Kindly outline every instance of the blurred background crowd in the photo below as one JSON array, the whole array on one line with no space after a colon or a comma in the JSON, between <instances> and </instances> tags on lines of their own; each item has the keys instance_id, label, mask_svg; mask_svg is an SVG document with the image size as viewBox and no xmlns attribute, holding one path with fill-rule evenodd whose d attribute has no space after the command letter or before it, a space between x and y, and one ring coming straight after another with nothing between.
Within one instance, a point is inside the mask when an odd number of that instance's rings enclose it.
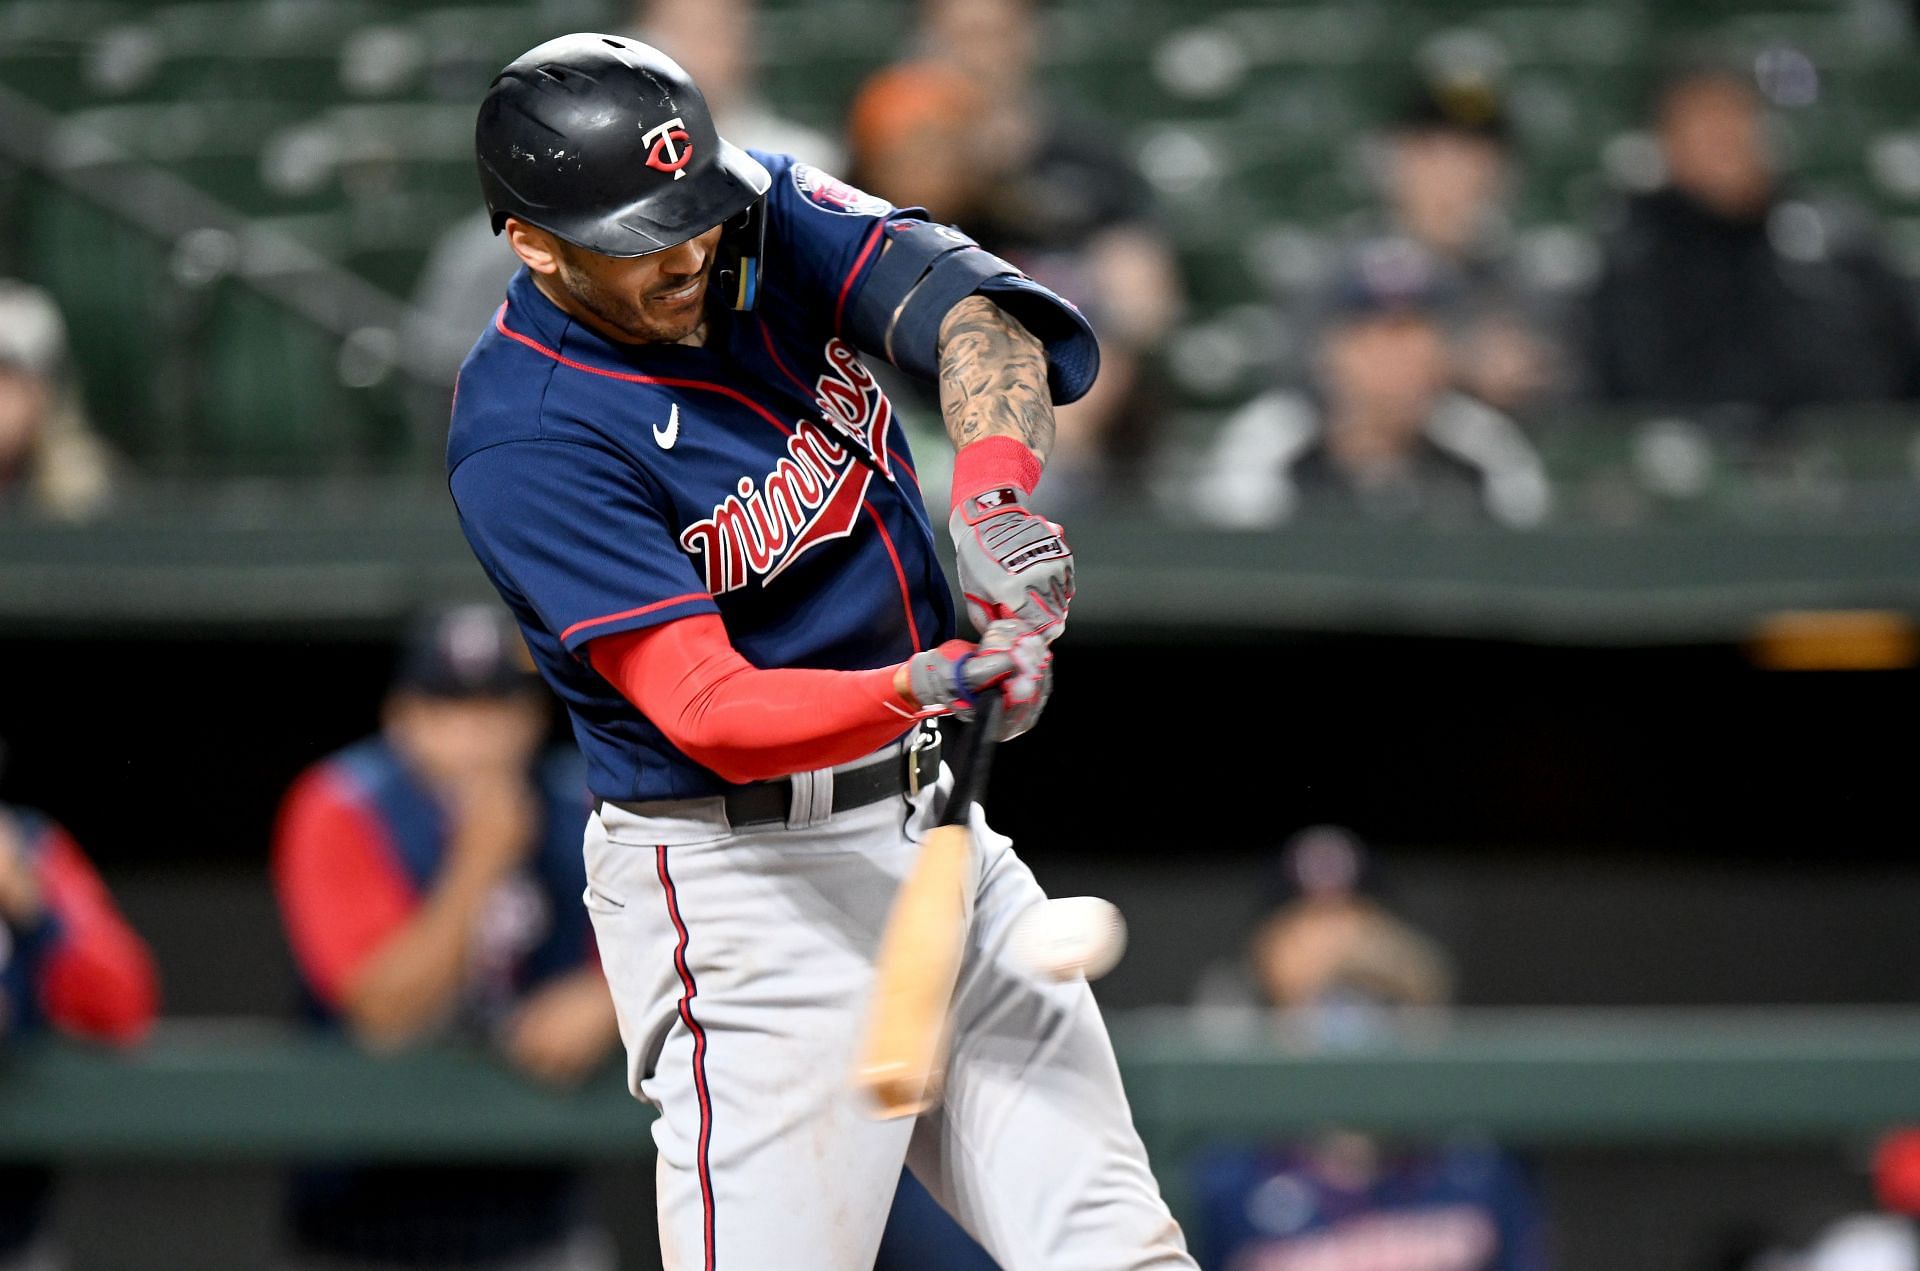
<instances>
[{"instance_id":1,"label":"blurred background crowd","mask_svg":"<svg viewBox=\"0 0 1920 1271\"><path fill-rule=\"evenodd\" d=\"M1137 1113L1203 1266L1221 1271L1920 1271L1920 992L1906 711L1920 649L1920 10L1902 0L0 0L0 1047L65 1069L49 1035L126 1048L128 1067L213 1063L195 1017L267 1017L323 1065L333 1042L426 1081L402 1061L452 1044L556 1101L501 1114L514 1149L279 1152L272 1128L235 1160L159 1166L109 1133L64 1151L23 1129L52 1086L10 1086L0 1062L0 1271L652 1267L645 1154L528 1146L599 1091L603 1118L642 1120L608 1065L618 1040L579 901L586 794L569 745L501 614L445 605L485 593L456 539L439 471L452 380L515 264L478 207L473 110L493 72L531 45L571 29L621 31L660 45L703 86L732 141L794 154L899 205L921 205L1080 304L1102 333L1104 371L1071 407L1039 495L1086 557L1050 723L996 773L995 811L1053 893L1114 895L1134 921L1135 955L1102 990L1129 1075L1188 1070L1199 1085L1132 1083ZM1748 1110L1690 1119L1677 1093L1667 1123L1580 1063L1673 1063ZM987 1264L909 1182L881 1266L958 1271ZM945 486L938 404L922 385L887 381L929 489ZM1433 1048L1478 1117L1366 1058ZM1143 649L1190 670L1139 695ZM266 1111L323 1138L334 1104ZM1577 1085L1524 1103L1529 1063ZM1826 1024L1780 1008L1899 1008Z\"/></svg>"},{"instance_id":2,"label":"blurred background crowd","mask_svg":"<svg viewBox=\"0 0 1920 1271\"><path fill-rule=\"evenodd\" d=\"M16 164L47 169L52 189L13 189L3 265L26 280L9 292L3 475L11 502L70 518L99 510L121 475L395 470L431 464L447 387L512 262L474 207L470 105L498 65L555 30L628 30L676 53L704 85L729 136L807 158L898 204L924 206L1082 303L1104 334L1109 360L1097 394L1066 413L1050 482L1055 503L1153 504L1165 517L1260 529L1309 516L1532 527L1554 518L1628 523L1686 505L1729 503L1778 516L1911 515L1920 344L1912 293L1920 261L1920 142L1911 115L1915 15L1898 0L1480 3L1113 3L677 0L421 6L303 0L125 5L14 0L0 11L0 72Z\"/></svg>"}]
</instances>

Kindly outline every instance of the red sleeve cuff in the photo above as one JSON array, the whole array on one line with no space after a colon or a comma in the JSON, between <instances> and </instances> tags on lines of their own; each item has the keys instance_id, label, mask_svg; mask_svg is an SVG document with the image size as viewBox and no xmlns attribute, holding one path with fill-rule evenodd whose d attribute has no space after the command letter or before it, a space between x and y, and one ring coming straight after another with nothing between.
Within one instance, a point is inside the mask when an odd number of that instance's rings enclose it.
<instances>
[{"instance_id":1,"label":"red sleeve cuff","mask_svg":"<svg viewBox=\"0 0 1920 1271\"><path fill-rule=\"evenodd\" d=\"M1025 444L1011 437L997 434L971 443L958 450L952 472L950 512L971 496L996 487L1014 486L1029 494L1033 493L1042 473L1042 463Z\"/></svg>"}]
</instances>

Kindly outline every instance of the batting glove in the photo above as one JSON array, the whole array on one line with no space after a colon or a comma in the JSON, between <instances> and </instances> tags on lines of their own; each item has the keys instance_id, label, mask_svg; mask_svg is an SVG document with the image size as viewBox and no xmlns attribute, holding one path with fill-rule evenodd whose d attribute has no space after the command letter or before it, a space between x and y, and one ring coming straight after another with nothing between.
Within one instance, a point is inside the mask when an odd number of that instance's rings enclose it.
<instances>
[{"instance_id":1,"label":"batting glove","mask_svg":"<svg viewBox=\"0 0 1920 1271\"><path fill-rule=\"evenodd\" d=\"M916 655L908 663L911 692L923 709L965 720L972 719L974 701L982 691L1000 691L1005 708L1000 712L996 740L1005 741L1029 731L1038 720L1052 686L1051 652L1044 634L1025 629L1018 620L1006 619L988 625L977 647L958 640Z\"/></svg>"},{"instance_id":2,"label":"batting glove","mask_svg":"<svg viewBox=\"0 0 1920 1271\"><path fill-rule=\"evenodd\" d=\"M961 588L976 628L984 631L997 620L1011 618L1050 641L1062 632L1073 593L1073 557L1060 526L1035 513L1028 505L1026 492L1012 485L993 488L960 500L948 523L954 541Z\"/></svg>"}]
</instances>

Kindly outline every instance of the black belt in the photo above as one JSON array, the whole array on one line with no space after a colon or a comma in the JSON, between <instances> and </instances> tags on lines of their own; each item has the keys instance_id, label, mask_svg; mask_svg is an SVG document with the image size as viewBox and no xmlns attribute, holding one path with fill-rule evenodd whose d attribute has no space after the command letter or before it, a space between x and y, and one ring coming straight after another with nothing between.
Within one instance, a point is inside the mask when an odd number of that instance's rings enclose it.
<instances>
[{"instance_id":1,"label":"black belt","mask_svg":"<svg viewBox=\"0 0 1920 1271\"><path fill-rule=\"evenodd\" d=\"M930 741L913 751L852 770L834 773L831 812L835 814L905 794L914 794L936 782L939 769L940 741L936 732ZM724 795L728 821L733 828L788 822L793 800L793 781L788 777L732 788Z\"/></svg>"},{"instance_id":2,"label":"black belt","mask_svg":"<svg viewBox=\"0 0 1920 1271\"><path fill-rule=\"evenodd\" d=\"M901 795L914 795L937 782L941 751L940 734L929 726L912 736L907 752L851 770L833 773L832 815ZM792 778L780 778L731 788L723 795L729 825L735 829L758 825L789 822L794 790ZM625 805L638 812L645 805Z\"/></svg>"}]
</instances>

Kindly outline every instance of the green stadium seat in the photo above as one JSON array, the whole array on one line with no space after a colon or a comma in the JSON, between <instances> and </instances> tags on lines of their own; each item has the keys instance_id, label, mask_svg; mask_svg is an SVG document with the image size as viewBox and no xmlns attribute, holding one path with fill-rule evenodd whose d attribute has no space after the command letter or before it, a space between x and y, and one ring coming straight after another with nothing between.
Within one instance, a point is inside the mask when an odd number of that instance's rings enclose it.
<instances>
[{"instance_id":1,"label":"green stadium seat","mask_svg":"<svg viewBox=\"0 0 1920 1271\"><path fill-rule=\"evenodd\" d=\"M18 221L23 231L22 255L27 279L47 288L59 300L91 411L114 446L136 457L163 451L175 440L161 390L164 382L158 362L166 350L158 299L167 279L167 246L142 238L104 210L49 186L30 187Z\"/></svg>"},{"instance_id":2,"label":"green stadium seat","mask_svg":"<svg viewBox=\"0 0 1920 1271\"><path fill-rule=\"evenodd\" d=\"M1905 55L1905 50L1882 33L1828 12L1760 12L1740 14L1723 22L1700 28L1695 32L1708 46L1749 55L1774 46L1786 46L1802 51L1823 68L1847 67Z\"/></svg>"},{"instance_id":3,"label":"green stadium seat","mask_svg":"<svg viewBox=\"0 0 1920 1271\"><path fill-rule=\"evenodd\" d=\"M1824 86L1826 99L1841 102L1886 126L1909 126L1920 122L1920 76L1909 59L1856 66L1828 71Z\"/></svg>"},{"instance_id":4,"label":"green stadium seat","mask_svg":"<svg viewBox=\"0 0 1920 1271\"><path fill-rule=\"evenodd\" d=\"M393 385L359 390L343 382L343 351L332 334L290 319L276 305L236 284L229 288L204 338L205 385L196 441L199 468L302 476L352 470L405 456L412 444Z\"/></svg>"},{"instance_id":5,"label":"green stadium seat","mask_svg":"<svg viewBox=\"0 0 1920 1271\"><path fill-rule=\"evenodd\" d=\"M41 105L57 111L76 109L97 99L99 93L89 83L84 52L79 49L9 44L0 47L0 86L25 96Z\"/></svg>"},{"instance_id":6,"label":"green stadium seat","mask_svg":"<svg viewBox=\"0 0 1920 1271\"><path fill-rule=\"evenodd\" d=\"M1183 247L1179 253L1179 259L1194 301L1208 312L1214 312L1233 304L1265 299L1265 290L1251 268L1244 244L1227 243L1218 245Z\"/></svg>"},{"instance_id":7,"label":"green stadium seat","mask_svg":"<svg viewBox=\"0 0 1920 1271\"><path fill-rule=\"evenodd\" d=\"M1483 33L1495 42L1510 65L1569 68L1617 66L1646 55L1649 33L1638 12L1632 8L1600 5L1548 7L1536 6L1521 8L1490 8L1468 19L1462 26Z\"/></svg>"},{"instance_id":8,"label":"green stadium seat","mask_svg":"<svg viewBox=\"0 0 1920 1271\"><path fill-rule=\"evenodd\" d=\"M9 0L0 9L0 47L12 50L27 46L81 49L91 44L103 30L140 15L144 10L138 6L94 0Z\"/></svg>"},{"instance_id":9,"label":"green stadium seat","mask_svg":"<svg viewBox=\"0 0 1920 1271\"><path fill-rule=\"evenodd\" d=\"M61 120L61 129L102 139L137 159L158 161L198 154L258 155L264 134L293 122L301 113L298 108L272 100L251 99L217 103L182 101L160 104L98 106L70 113Z\"/></svg>"},{"instance_id":10,"label":"green stadium seat","mask_svg":"<svg viewBox=\"0 0 1920 1271\"><path fill-rule=\"evenodd\" d=\"M1339 66L1399 55L1411 32L1406 26L1396 24L1390 11L1380 4L1286 5L1235 10L1217 19L1215 25L1230 34L1245 50L1250 62L1256 65L1289 66Z\"/></svg>"},{"instance_id":11,"label":"green stadium seat","mask_svg":"<svg viewBox=\"0 0 1920 1271\"><path fill-rule=\"evenodd\" d=\"M1262 67L1253 72L1243 97L1240 122L1256 145L1333 147L1376 128L1390 116L1410 81L1399 63L1368 62L1339 67Z\"/></svg>"},{"instance_id":12,"label":"green stadium seat","mask_svg":"<svg viewBox=\"0 0 1920 1271\"><path fill-rule=\"evenodd\" d=\"M265 98L322 105L342 95L337 54L332 51L272 54L266 52L236 49L211 52L180 52L169 55L149 80L142 84L136 96L148 100L254 100Z\"/></svg>"},{"instance_id":13,"label":"green stadium seat","mask_svg":"<svg viewBox=\"0 0 1920 1271\"><path fill-rule=\"evenodd\" d=\"M1783 114L1793 157L1813 185L1857 194L1898 215L1891 231L1920 275L1920 86L1907 45L1880 34L1845 0L1054 0L1043 54L1046 89L1124 136L1162 200L1201 318L1264 303L1272 286L1258 244L1274 236L1310 243L1371 202L1367 136L1393 115L1419 66L1484 63L1501 73L1524 164L1515 210L1523 227L1584 224L1608 190L1600 161L1610 140L1641 123L1647 91L1668 48L1701 36L1748 53L1779 43L1806 50L1821 70L1818 104ZM469 0L399 4L393 0L6 0L0 3L0 84L70 115L76 138L102 134L257 220L259 227L350 269L394 296L407 294L436 235L477 203L470 151L473 103L500 65L561 30L620 28L625 0ZM224 455L237 471L373 462L409 444L381 392L344 386L338 344L234 280L191 295L204 323L187 336L166 325L175 245L147 243L65 196L45 195L63 210L31 216L26 254L88 340L88 380L116 442L135 454ZM783 114L833 133L867 75L908 53L913 6L896 0L762 0L763 92ZM1571 441L1548 460L1576 480L1605 483L1632 466L1624 426L1592 454ZM201 357L178 384L162 373L161 352L190 337Z\"/></svg>"},{"instance_id":14,"label":"green stadium seat","mask_svg":"<svg viewBox=\"0 0 1920 1271\"><path fill-rule=\"evenodd\" d=\"M157 6L147 19L173 51L208 53L229 49L245 49L264 55L285 55L320 49L335 49L350 30L378 18L383 8L360 0L328 0L324 3L301 2L277 3L273 0L194 0Z\"/></svg>"},{"instance_id":15,"label":"green stadium seat","mask_svg":"<svg viewBox=\"0 0 1920 1271\"><path fill-rule=\"evenodd\" d=\"M254 101L223 103L177 101L166 104L97 107L68 115L61 126L74 139L60 144L67 153L85 153L88 145L104 141L110 147L104 154L118 154L161 167L237 210L252 216L286 210L286 196L269 184L262 166L261 137L293 121L296 111L283 103Z\"/></svg>"},{"instance_id":16,"label":"green stadium seat","mask_svg":"<svg viewBox=\"0 0 1920 1271\"><path fill-rule=\"evenodd\" d=\"M1799 435L1816 438L1840 472L1852 480L1895 479L1911 485L1916 476L1916 459L1920 459L1920 410L1897 404L1865 404L1802 409L1788 421L1788 426Z\"/></svg>"}]
</instances>

